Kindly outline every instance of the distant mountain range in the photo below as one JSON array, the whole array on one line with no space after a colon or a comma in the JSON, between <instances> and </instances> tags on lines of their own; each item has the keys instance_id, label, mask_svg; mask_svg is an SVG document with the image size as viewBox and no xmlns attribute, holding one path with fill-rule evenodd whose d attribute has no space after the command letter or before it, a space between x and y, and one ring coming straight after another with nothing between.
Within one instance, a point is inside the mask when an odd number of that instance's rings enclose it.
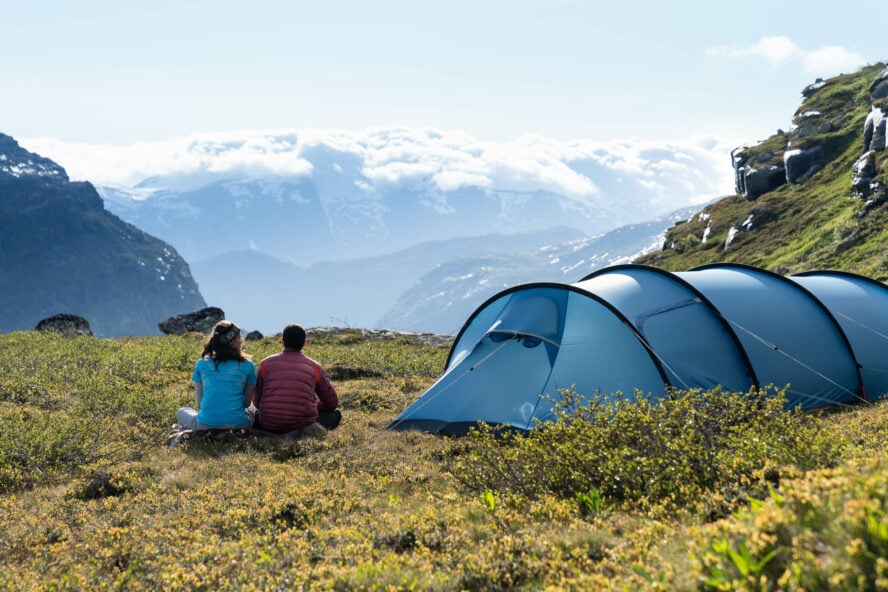
<instances>
[{"instance_id":1,"label":"distant mountain range","mask_svg":"<svg viewBox=\"0 0 888 592\"><path fill-rule=\"evenodd\" d=\"M156 334L159 320L212 303L245 327L272 334L293 320L309 326L344 325L445 333L455 331L467 313L495 291L513 284L541 280L573 280L607 263L626 259L656 247L675 213L645 223L613 230L622 221L653 214L662 185L640 183L620 201L608 198L580 169L591 172L594 158L574 158L569 171L561 161L547 164L562 177L551 182L515 180L526 172L501 163L487 173L503 186L491 187L476 175L468 182L453 181L463 173L443 166L433 173L397 175L411 164L407 155L381 165L368 156L316 145L299 152L300 165L285 175L235 169L222 171L212 160L187 174L154 175L129 188L100 188L105 205L89 182L72 183L59 164L21 148L12 138L0 135L0 201L5 259L0 274L7 287L0 302L6 311L0 330L29 329L42 318L63 312L85 316L98 335ZM701 176L701 169L665 165L672 152L653 152L651 169L670 172L642 176L687 185L687 177ZM220 159L242 146L236 142L194 148ZM549 177L527 162L528 176ZM608 186L614 179L601 175L595 182ZM188 253L190 267L178 253ZM589 229L612 229L590 235Z\"/></svg>"},{"instance_id":2,"label":"distant mountain range","mask_svg":"<svg viewBox=\"0 0 888 592\"><path fill-rule=\"evenodd\" d=\"M289 322L300 322L309 326L329 325L382 328L422 332L455 333L467 315L490 295L508 286L535 281L574 281L591 271L611 263L622 262L661 246L665 229L679 219L685 219L700 207L695 206L646 223L624 227L593 237L583 237L581 233L568 227L507 235L492 235L432 241L386 255L315 264L306 268L275 259L256 251L231 253L191 265L204 293L217 295L215 302L231 316L264 332L277 331ZM231 278L251 278L245 284Z\"/></svg>"},{"instance_id":3,"label":"distant mountain range","mask_svg":"<svg viewBox=\"0 0 888 592\"><path fill-rule=\"evenodd\" d=\"M324 261L343 260L394 253L420 243L462 237L531 232L558 227L572 227L587 237L658 216L729 192L729 146L704 138L680 142L559 143L532 137L505 144L478 141L463 134L392 128L358 133L306 130L198 135L129 152L128 159L145 159L144 166L130 165L126 183L97 185L111 212L171 244L191 263L238 251L251 250L305 267ZM73 152L49 143L46 147L75 161L93 153L92 160L120 161L122 156L80 145Z\"/></svg>"},{"instance_id":4,"label":"distant mountain range","mask_svg":"<svg viewBox=\"0 0 888 592\"><path fill-rule=\"evenodd\" d=\"M193 137L177 147L170 167L127 183L99 187L107 211L90 183L70 183L64 169L0 134L0 322L0 331L29 328L41 317L65 311L86 316L103 335L154 333L160 319L210 302L245 327L272 334L289 322L454 333L481 302L504 288L535 281L573 282L605 265L633 260L677 271L715 261L738 261L786 273L821 267L851 271L888 280L888 167L884 167L888 114L888 69L879 64L806 87L791 129L731 154L737 194L715 200L728 162L711 158L716 145L601 148L530 141L505 148L423 130L378 130L364 135L303 132L225 134ZM189 260L203 299L179 253Z\"/></svg>"},{"instance_id":5,"label":"distant mountain range","mask_svg":"<svg viewBox=\"0 0 888 592\"><path fill-rule=\"evenodd\" d=\"M0 133L0 296L0 332L33 329L40 320L61 313L75 314L86 318L95 334L101 336L161 334L156 324L172 315L196 309L205 305L187 265L174 248L105 211L102 199L91 184L83 182L71 183L64 169L52 161L24 149L11 137Z\"/></svg>"},{"instance_id":6,"label":"distant mountain range","mask_svg":"<svg viewBox=\"0 0 888 592\"><path fill-rule=\"evenodd\" d=\"M177 148L176 165L131 185L99 188L109 211L174 245L188 260L205 298L242 324L268 333L295 319L309 325L330 324L430 331L457 328L463 310L477 304L496 286L545 278L574 279L612 260L621 260L650 248L674 218L673 211L715 196L720 180L729 177L727 150L722 161L714 156L716 144L702 141L680 145L613 146L611 151L585 145L556 146L540 141L502 147L425 131L389 129L361 136L291 132L197 137ZM484 280L472 288L461 281L438 285L435 275L451 268ZM618 227L641 223L637 228L604 236ZM435 312L418 304L433 301Z\"/></svg>"},{"instance_id":7,"label":"distant mountain range","mask_svg":"<svg viewBox=\"0 0 888 592\"><path fill-rule=\"evenodd\" d=\"M131 223L174 244L189 261L196 262L247 249L306 266L314 263L388 254L421 243L458 237L472 237L491 233L510 234L562 226L571 221L575 233L582 233L584 228L604 229L628 216L614 205L583 206L552 192L519 193L465 188L432 197L428 187L401 186L365 196L343 170L334 181L317 172L312 178L215 179L207 185L183 191L157 190L146 199L136 200L120 189L101 188L109 210ZM145 191L145 183L135 189Z\"/></svg>"},{"instance_id":8,"label":"distant mountain range","mask_svg":"<svg viewBox=\"0 0 888 592\"><path fill-rule=\"evenodd\" d=\"M375 324L380 328L394 327L404 330L455 334L473 311L488 298L502 290L520 284L536 282L550 282L573 283L595 270L611 265L630 262L639 256L661 248L666 228L693 215L701 206L692 206L646 222L624 226L600 235L565 242L559 241L531 250L516 249L511 252L450 259L420 277Z\"/></svg>"}]
</instances>

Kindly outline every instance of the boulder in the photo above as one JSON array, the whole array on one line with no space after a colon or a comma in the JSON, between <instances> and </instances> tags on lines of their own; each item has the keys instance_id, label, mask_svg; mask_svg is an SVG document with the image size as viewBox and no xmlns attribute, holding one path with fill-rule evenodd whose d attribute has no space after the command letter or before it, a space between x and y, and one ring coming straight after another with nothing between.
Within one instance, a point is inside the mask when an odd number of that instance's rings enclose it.
<instances>
[{"instance_id":1,"label":"boulder","mask_svg":"<svg viewBox=\"0 0 888 592\"><path fill-rule=\"evenodd\" d=\"M870 89L872 100L888 97L888 66L879 73L871 84Z\"/></svg>"},{"instance_id":2,"label":"boulder","mask_svg":"<svg viewBox=\"0 0 888 592\"><path fill-rule=\"evenodd\" d=\"M786 176L786 182L794 184L799 184L804 182L823 167L821 161L824 155L823 148L819 146L815 146L811 148L790 150L784 153L784 164Z\"/></svg>"},{"instance_id":3,"label":"boulder","mask_svg":"<svg viewBox=\"0 0 888 592\"><path fill-rule=\"evenodd\" d=\"M821 78L817 78L814 83L807 86L802 90L802 94L805 99L809 98L825 85L825 81Z\"/></svg>"},{"instance_id":4,"label":"boulder","mask_svg":"<svg viewBox=\"0 0 888 592\"><path fill-rule=\"evenodd\" d=\"M866 198L872 195L873 188L871 186L871 182L877 173L876 160L876 155L874 151L868 151L863 155L854 163L852 171L852 188L857 197Z\"/></svg>"},{"instance_id":5,"label":"boulder","mask_svg":"<svg viewBox=\"0 0 888 592\"><path fill-rule=\"evenodd\" d=\"M224 320L225 316L223 310L217 307L207 307L193 312L173 316L167 319L158 324L158 328L164 333L168 335L180 335L191 332L196 332L206 334L210 333L217 322Z\"/></svg>"},{"instance_id":6,"label":"boulder","mask_svg":"<svg viewBox=\"0 0 888 592\"><path fill-rule=\"evenodd\" d=\"M743 174L743 184L745 188L744 196L749 200L754 200L759 196L786 183L785 167L775 165L771 165L766 167L756 168L747 165Z\"/></svg>"},{"instance_id":7,"label":"boulder","mask_svg":"<svg viewBox=\"0 0 888 592\"><path fill-rule=\"evenodd\" d=\"M263 339L263 334L257 330L254 330L247 333L244 338L245 341L257 341Z\"/></svg>"},{"instance_id":8,"label":"boulder","mask_svg":"<svg viewBox=\"0 0 888 592\"><path fill-rule=\"evenodd\" d=\"M796 138L803 138L820 133L818 124L810 122L808 122L801 125L793 131Z\"/></svg>"},{"instance_id":9,"label":"boulder","mask_svg":"<svg viewBox=\"0 0 888 592\"><path fill-rule=\"evenodd\" d=\"M737 194L746 195L745 176L745 164L748 158L746 154L744 153L745 147L739 147L732 150L731 153L732 166L734 170L735 180L735 191Z\"/></svg>"},{"instance_id":10,"label":"boulder","mask_svg":"<svg viewBox=\"0 0 888 592\"><path fill-rule=\"evenodd\" d=\"M864 131L864 153L873 150L879 151L886 149L886 119L885 114L879 107L873 107L866 119Z\"/></svg>"},{"instance_id":11,"label":"boulder","mask_svg":"<svg viewBox=\"0 0 888 592\"><path fill-rule=\"evenodd\" d=\"M43 319L36 325L35 329L39 331L54 331L69 337L84 335L92 336L93 334L89 322L82 317L75 314L59 314Z\"/></svg>"}]
</instances>

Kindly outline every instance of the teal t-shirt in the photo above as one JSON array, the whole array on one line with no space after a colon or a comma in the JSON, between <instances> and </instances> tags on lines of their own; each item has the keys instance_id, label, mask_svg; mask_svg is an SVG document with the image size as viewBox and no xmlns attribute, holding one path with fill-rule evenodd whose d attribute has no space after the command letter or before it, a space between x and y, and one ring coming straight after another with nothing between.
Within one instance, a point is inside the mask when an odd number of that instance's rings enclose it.
<instances>
[{"instance_id":1,"label":"teal t-shirt","mask_svg":"<svg viewBox=\"0 0 888 592\"><path fill-rule=\"evenodd\" d=\"M203 384L203 397L197 419L202 424L214 427L240 427L249 423L249 418L244 410L243 395L245 386L256 383L255 367L251 361L243 361L227 360L219 363L217 368L215 361L208 358L201 358L195 365L192 380Z\"/></svg>"}]
</instances>

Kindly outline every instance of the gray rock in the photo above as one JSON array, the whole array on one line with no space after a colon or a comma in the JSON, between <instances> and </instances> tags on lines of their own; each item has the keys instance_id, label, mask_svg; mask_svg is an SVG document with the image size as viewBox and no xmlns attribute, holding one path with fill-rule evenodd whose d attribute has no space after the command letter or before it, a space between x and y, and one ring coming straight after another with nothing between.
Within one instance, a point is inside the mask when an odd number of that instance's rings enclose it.
<instances>
[{"instance_id":1,"label":"gray rock","mask_svg":"<svg viewBox=\"0 0 888 592\"><path fill-rule=\"evenodd\" d=\"M62 313L43 319L36 325L35 329L39 331L54 331L62 334L68 337L72 337L82 335L92 336L93 334L88 321L83 317L76 315Z\"/></svg>"},{"instance_id":2,"label":"gray rock","mask_svg":"<svg viewBox=\"0 0 888 592\"><path fill-rule=\"evenodd\" d=\"M872 191L871 182L877 173L876 162L876 155L874 151L868 151L855 162L852 169L852 188L857 196L862 198L866 198L872 195Z\"/></svg>"},{"instance_id":3,"label":"gray rock","mask_svg":"<svg viewBox=\"0 0 888 592\"><path fill-rule=\"evenodd\" d=\"M780 186L786 183L785 168L780 166L772 165L767 167L757 168L746 166L744 174L745 196L748 200L754 200L759 196Z\"/></svg>"},{"instance_id":4,"label":"gray rock","mask_svg":"<svg viewBox=\"0 0 888 592\"><path fill-rule=\"evenodd\" d=\"M789 150L784 155L784 163L786 175L786 182L794 184L799 184L804 182L823 167L820 161L824 155L822 147L818 146L811 147L813 148Z\"/></svg>"},{"instance_id":5,"label":"gray rock","mask_svg":"<svg viewBox=\"0 0 888 592\"><path fill-rule=\"evenodd\" d=\"M870 87L871 99L874 100L888 96L888 67L886 67L877 75Z\"/></svg>"},{"instance_id":6,"label":"gray rock","mask_svg":"<svg viewBox=\"0 0 888 592\"><path fill-rule=\"evenodd\" d=\"M797 138L802 138L817 134L818 132L818 125L814 123L806 123L798 127L795 131L793 135Z\"/></svg>"},{"instance_id":7,"label":"gray rock","mask_svg":"<svg viewBox=\"0 0 888 592\"><path fill-rule=\"evenodd\" d=\"M206 334L211 332L215 324L225 318L224 312L219 307L207 307L196 311L178 315L169 318L158 324L158 328L164 333L168 335L180 335L191 332L197 332Z\"/></svg>"},{"instance_id":8,"label":"gray rock","mask_svg":"<svg viewBox=\"0 0 888 592\"><path fill-rule=\"evenodd\" d=\"M865 123L864 136L864 152L871 150L881 151L886 149L886 114L880 109L874 107L868 115Z\"/></svg>"},{"instance_id":9,"label":"gray rock","mask_svg":"<svg viewBox=\"0 0 888 592\"><path fill-rule=\"evenodd\" d=\"M263 335L259 330L254 330L247 333L244 338L244 341L257 341L263 339Z\"/></svg>"},{"instance_id":10,"label":"gray rock","mask_svg":"<svg viewBox=\"0 0 888 592\"><path fill-rule=\"evenodd\" d=\"M822 78L817 78L814 83L805 87L802 91L802 94L805 99L809 98L814 95L817 91L825 85L825 83Z\"/></svg>"},{"instance_id":11,"label":"gray rock","mask_svg":"<svg viewBox=\"0 0 888 592\"><path fill-rule=\"evenodd\" d=\"M746 148L744 147L739 147L732 150L731 153L732 166L734 170L735 184L735 191L737 194L746 195L745 174L745 164L748 158L742 151Z\"/></svg>"}]
</instances>

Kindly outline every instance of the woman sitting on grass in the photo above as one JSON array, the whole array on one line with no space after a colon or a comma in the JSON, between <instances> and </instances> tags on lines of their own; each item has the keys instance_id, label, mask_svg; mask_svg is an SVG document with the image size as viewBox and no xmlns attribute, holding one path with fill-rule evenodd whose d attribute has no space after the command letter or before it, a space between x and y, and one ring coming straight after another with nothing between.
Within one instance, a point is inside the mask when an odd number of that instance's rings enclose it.
<instances>
[{"instance_id":1,"label":"woman sitting on grass","mask_svg":"<svg viewBox=\"0 0 888 592\"><path fill-rule=\"evenodd\" d=\"M205 343L201 358L197 361L192 377L194 384L197 410L190 407L180 408L177 412L178 423L185 429L202 430L221 428L251 428L254 421L254 410L251 406L251 400L256 380L255 370L251 357L241 352L242 340L239 327L230 321L224 320L216 324L210 337Z\"/></svg>"}]
</instances>

